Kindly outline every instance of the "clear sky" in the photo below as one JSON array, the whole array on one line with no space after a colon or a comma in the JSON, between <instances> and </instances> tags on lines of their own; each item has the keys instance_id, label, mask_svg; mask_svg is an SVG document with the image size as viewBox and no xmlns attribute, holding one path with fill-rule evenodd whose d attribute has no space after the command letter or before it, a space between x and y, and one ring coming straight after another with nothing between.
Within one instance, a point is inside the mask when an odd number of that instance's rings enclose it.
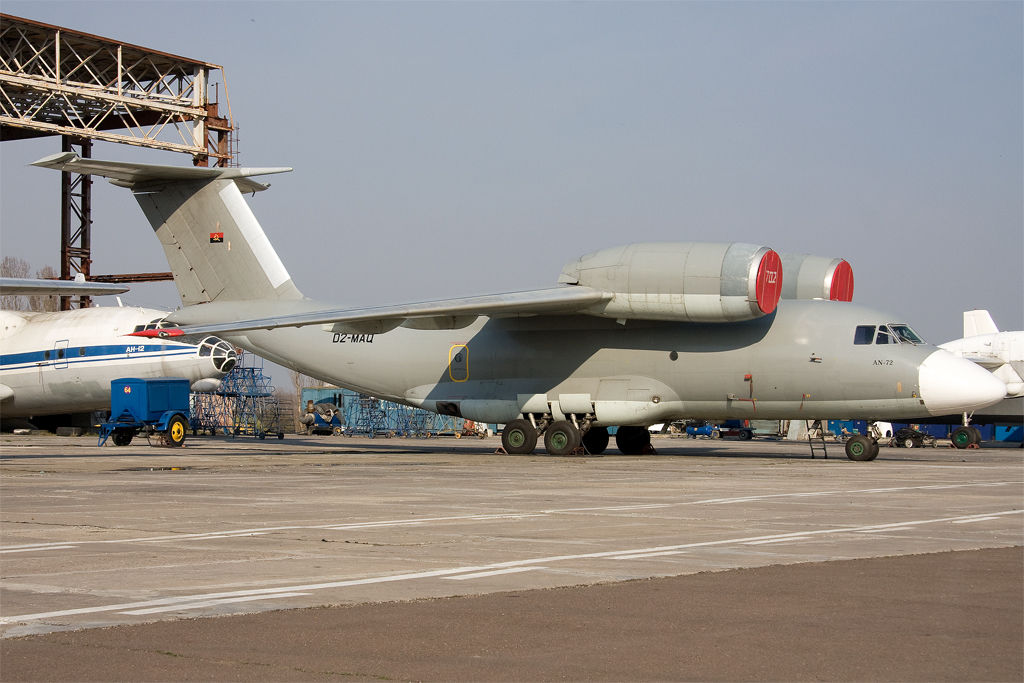
<instances>
[{"instance_id":1,"label":"clear sky","mask_svg":"<svg viewBox=\"0 0 1024 683\"><path fill-rule=\"evenodd\" d=\"M894 312L936 344L962 336L962 310L988 307L1001 329L1024 329L1024 140L1024 20L1021 2L525 2L481 3L202 2L3 2L4 12L224 65L244 166L294 166L250 203L303 293L342 304L388 303L551 286L564 263L592 250L635 241L746 241L779 250L845 257L855 268L855 301ZM57 265L59 238L58 174L26 165L61 148L58 138L2 143L0 166L0 250L39 265ZM162 271L168 268L155 238L130 194L100 182L94 193L94 273ZM98 142L92 156L188 164L188 157ZM136 286L126 302L170 308L179 304L172 284Z\"/></svg>"}]
</instances>

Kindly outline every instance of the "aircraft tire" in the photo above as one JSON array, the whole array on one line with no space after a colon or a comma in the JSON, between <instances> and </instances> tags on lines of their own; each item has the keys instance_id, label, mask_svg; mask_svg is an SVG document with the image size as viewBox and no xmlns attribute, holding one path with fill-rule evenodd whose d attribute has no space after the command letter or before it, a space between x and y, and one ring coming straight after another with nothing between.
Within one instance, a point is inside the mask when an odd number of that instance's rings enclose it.
<instances>
[{"instance_id":1,"label":"aircraft tire","mask_svg":"<svg viewBox=\"0 0 1024 683\"><path fill-rule=\"evenodd\" d=\"M528 454L534 451L538 438L537 430L530 422L524 419L515 419L506 424L501 436L502 446L508 454Z\"/></svg>"},{"instance_id":2,"label":"aircraft tire","mask_svg":"<svg viewBox=\"0 0 1024 683\"><path fill-rule=\"evenodd\" d=\"M183 416L179 414L172 417L169 423L165 434L167 445L173 447L180 447L184 444L187 428L187 422Z\"/></svg>"},{"instance_id":3,"label":"aircraft tire","mask_svg":"<svg viewBox=\"0 0 1024 683\"><path fill-rule=\"evenodd\" d=\"M588 452L593 455L600 455L606 450L610 440L610 437L607 428L603 427L591 427L581 438L582 444Z\"/></svg>"},{"instance_id":4,"label":"aircraft tire","mask_svg":"<svg viewBox=\"0 0 1024 683\"><path fill-rule=\"evenodd\" d=\"M130 444L133 438L134 434L133 430L129 429L115 429L112 434L112 439L115 446L126 446Z\"/></svg>"},{"instance_id":5,"label":"aircraft tire","mask_svg":"<svg viewBox=\"0 0 1024 683\"><path fill-rule=\"evenodd\" d=\"M973 438L972 444L980 445L982 438L981 432L978 428L973 426L969 426L968 429L971 431Z\"/></svg>"},{"instance_id":6,"label":"aircraft tire","mask_svg":"<svg viewBox=\"0 0 1024 683\"><path fill-rule=\"evenodd\" d=\"M970 427L960 427L953 431L950 437L953 446L958 449L964 449L975 443L974 439L974 435Z\"/></svg>"},{"instance_id":7,"label":"aircraft tire","mask_svg":"<svg viewBox=\"0 0 1024 683\"><path fill-rule=\"evenodd\" d=\"M868 437L863 435L854 435L845 443L845 451L848 459L855 461L869 461L875 459L878 453L878 444Z\"/></svg>"},{"instance_id":8,"label":"aircraft tire","mask_svg":"<svg viewBox=\"0 0 1024 683\"><path fill-rule=\"evenodd\" d=\"M634 426L623 426L618 428L615 438L617 447L623 454L630 455L642 455L646 447L650 445L650 434L646 427Z\"/></svg>"},{"instance_id":9,"label":"aircraft tire","mask_svg":"<svg viewBox=\"0 0 1024 683\"><path fill-rule=\"evenodd\" d=\"M558 420L548 426L544 433L544 441L545 449L549 455L566 455L572 452L580 443L580 434L578 429L570 422L563 420Z\"/></svg>"}]
</instances>

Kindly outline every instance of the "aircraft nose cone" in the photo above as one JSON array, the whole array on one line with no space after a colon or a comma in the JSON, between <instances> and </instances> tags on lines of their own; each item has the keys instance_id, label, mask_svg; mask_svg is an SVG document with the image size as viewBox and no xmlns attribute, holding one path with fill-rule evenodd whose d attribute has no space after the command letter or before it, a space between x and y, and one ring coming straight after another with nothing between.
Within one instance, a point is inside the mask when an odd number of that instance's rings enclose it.
<instances>
[{"instance_id":1,"label":"aircraft nose cone","mask_svg":"<svg viewBox=\"0 0 1024 683\"><path fill-rule=\"evenodd\" d=\"M919 369L919 384L921 396L929 413L933 415L948 415L973 411L995 403L1004 398L1006 394L1006 385L986 370L972 362L956 356L944 350L938 350L924 360Z\"/></svg>"}]
</instances>

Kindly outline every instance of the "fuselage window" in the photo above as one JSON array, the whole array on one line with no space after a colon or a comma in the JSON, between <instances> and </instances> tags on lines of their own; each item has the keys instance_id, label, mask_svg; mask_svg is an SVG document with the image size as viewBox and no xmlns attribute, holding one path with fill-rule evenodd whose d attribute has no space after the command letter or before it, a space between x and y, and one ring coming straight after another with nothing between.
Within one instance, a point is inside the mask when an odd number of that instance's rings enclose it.
<instances>
[{"instance_id":1,"label":"fuselage window","mask_svg":"<svg viewBox=\"0 0 1024 683\"><path fill-rule=\"evenodd\" d=\"M854 343L857 345L867 345L872 344L875 333L875 326L871 325L862 325L857 327L855 333L855 339Z\"/></svg>"},{"instance_id":2,"label":"fuselage window","mask_svg":"<svg viewBox=\"0 0 1024 683\"><path fill-rule=\"evenodd\" d=\"M84 356L86 355L86 351L85 347L80 347L79 350L79 356Z\"/></svg>"}]
</instances>

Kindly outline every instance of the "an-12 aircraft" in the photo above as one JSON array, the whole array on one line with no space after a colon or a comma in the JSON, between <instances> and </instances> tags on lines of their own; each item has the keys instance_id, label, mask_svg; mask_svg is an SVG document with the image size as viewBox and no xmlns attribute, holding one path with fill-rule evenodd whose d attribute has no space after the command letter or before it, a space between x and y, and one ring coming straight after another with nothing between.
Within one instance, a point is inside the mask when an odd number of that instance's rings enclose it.
<instances>
[{"instance_id":1,"label":"an-12 aircraft","mask_svg":"<svg viewBox=\"0 0 1024 683\"><path fill-rule=\"evenodd\" d=\"M981 367L922 341L902 318L852 304L852 272L842 259L782 255L765 247L740 243L642 243L598 251L566 264L555 288L370 308L339 307L303 297L241 194L267 188L250 177L291 170L286 168L190 168L83 159L66 152L34 162L38 167L103 176L133 192L165 250L184 307L167 316L178 328L138 332L146 337L215 333L270 360L334 384L393 401L487 423L505 423L501 443L510 453L530 453L540 438L549 454L568 454L581 446L595 454L608 447L610 426L618 426L614 442L622 453L639 454L649 449L648 425L683 418L849 419L906 418L971 411L1002 399L1007 387ZM878 454L878 443L865 435L849 439L845 452L853 460L871 460Z\"/></svg>"},{"instance_id":2,"label":"an-12 aircraft","mask_svg":"<svg viewBox=\"0 0 1024 683\"><path fill-rule=\"evenodd\" d=\"M111 380L127 377L145 378L167 376L189 378L193 391L215 391L219 386L219 380L237 363L237 353L229 343L212 336L190 339L143 339L126 336L136 331L160 327L167 312L137 307L91 307L57 312L0 311L0 418L6 422L21 418L31 418L31 425L54 426L69 421L88 426L91 411L110 409ZM0 278L0 295L97 295L124 292L126 287L87 282Z\"/></svg>"}]
</instances>

